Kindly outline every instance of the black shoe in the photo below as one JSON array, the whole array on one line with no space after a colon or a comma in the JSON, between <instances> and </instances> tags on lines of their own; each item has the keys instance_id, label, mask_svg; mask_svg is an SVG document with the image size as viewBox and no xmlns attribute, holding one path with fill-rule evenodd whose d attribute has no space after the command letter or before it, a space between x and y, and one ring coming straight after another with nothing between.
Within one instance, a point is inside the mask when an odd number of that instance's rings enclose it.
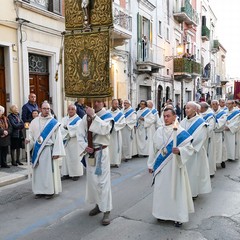
<instances>
[{"instance_id":1,"label":"black shoe","mask_svg":"<svg viewBox=\"0 0 240 240\"><path fill-rule=\"evenodd\" d=\"M196 200L198 198L198 194L197 196L191 198L194 200Z\"/></svg>"},{"instance_id":2,"label":"black shoe","mask_svg":"<svg viewBox=\"0 0 240 240\"><path fill-rule=\"evenodd\" d=\"M222 168L226 168L226 166L225 162L222 162L221 165Z\"/></svg>"},{"instance_id":3,"label":"black shoe","mask_svg":"<svg viewBox=\"0 0 240 240\"><path fill-rule=\"evenodd\" d=\"M37 199L42 198L46 195L42 194L36 194L34 198Z\"/></svg>"},{"instance_id":4,"label":"black shoe","mask_svg":"<svg viewBox=\"0 0 240 240\"><path fill-rule=\"evenodd\" d=\"M73 182L74 181L77 181L79 178L79 176L76 176L72 177Z\"/></svg>"},{"instance_id":5,"label":"black shoe","mask_svg":"<svg viewBox=\"0 0 240 240\"><path fill-rule=\"evenodd\" d=\"M3 165L0 167L5 168L10 168L10 166L8 165Z\"/></svg>"},{"instance_id":6,"label":"black shoe","mask_svg":"<svg viewBox=\"0 0 240 240\"><path fill-rule=\"evenodd\" d=\"M180 222L175 222L174 225L176 227L181 227L182 225L182 223Z\"/></svg>"},{"instance_id":7,"label":"black shoe","mask_svg":"<svg viewBox=\"0 0 240 240\"><path fill-rule=\"evenodd\" d=\"M54 194L46 194L45 197L45 199L52 199L54 196Z\"/></svg>"},{"instance_id":8,"label":"black shoe","mask_svg":"<svg viewBox=\"0 0 240 240\"><path fill-rule=\"evenodd\" d=\"M61 177L61 181L62 180L70 179L70 176L69 175L65 175Z\"/></svg>"},{"instance_id":9,"label":"black shoe","mask_svg":"<svg viewBox=\"0 0 240 240\"><path fill-rule=\"evenodd\" d=\"M12 161L12 166L18 166L18 164L13 162Z\"/></svg>"},{"instance_id":10,"label":"black shoe","mask_svg":"<svg viewBox=\"0 0 240 240\"><path fill-rule=\"evenodd\" d=\"M19 161L17 161L18 166L19 165L23 165L24 164Z\"/></svg>"},{"instance_id":11,"label":"black shoe","mask_svg":"<svg viewBox=\"0 0 240 240\"><path fill-rule=\"evenodd\" d=\"M209 176L211 177L209 178L214 178L214 174Z\"/></svg>"},{"instance_id":12,"label":"black shoe","mask_svg":"<svg viewBox=\"0 0 240 240\"><path fill-rule=\"evenodd\" d=\"M96 208L94 208L89 212L89 216L94 216L102 212L100 210L97 204L95 207Z\"/></svg>"}]
</instances>

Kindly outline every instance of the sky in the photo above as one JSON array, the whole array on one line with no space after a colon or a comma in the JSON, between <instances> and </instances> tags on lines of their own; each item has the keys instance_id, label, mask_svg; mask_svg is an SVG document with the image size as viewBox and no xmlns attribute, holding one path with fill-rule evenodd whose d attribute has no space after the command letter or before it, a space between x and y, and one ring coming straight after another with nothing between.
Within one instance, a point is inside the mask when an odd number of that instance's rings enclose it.
<instances>
[{"instance_id":1,"label":"sky","mask_svg":"<svg viewBox=\"0 0 240 240\"><path fill-rule=\"evenodd\" d=\"M226 71L227 75L231 78L240 78L240 0L209 0L210 5L214 13L217 18L216 31L216 37L227 51L226 58Z\"/></svg>"}]
</instances>

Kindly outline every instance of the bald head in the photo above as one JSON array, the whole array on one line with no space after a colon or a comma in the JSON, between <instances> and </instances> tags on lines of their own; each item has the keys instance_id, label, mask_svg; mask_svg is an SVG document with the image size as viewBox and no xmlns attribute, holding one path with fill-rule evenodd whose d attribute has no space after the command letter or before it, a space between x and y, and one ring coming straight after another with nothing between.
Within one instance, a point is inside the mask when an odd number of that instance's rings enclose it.
<instances>
[{"instance_id":1,"label":"bald head","mask_svg":"<svg viewBox=\"0 0 240 240\"><path fill-rule=\"evenodd\" d=\"M208 110L209 106L210 105L206 102L200 102L199 105L201 106L200 111L202 113L206 112Z\"/></svg>"},{"instance_id":2,"label":"bald head","mask_svg":"<svg viewBox=\"0 0 240 240\"><path fill-rule=\"evenodd\" d=\"M195 102L191 101L187 103L186 106L185 112L186 110L186 115L189 119L195 116L197 111L197 104Z\"/></svg>"}]
</instances>

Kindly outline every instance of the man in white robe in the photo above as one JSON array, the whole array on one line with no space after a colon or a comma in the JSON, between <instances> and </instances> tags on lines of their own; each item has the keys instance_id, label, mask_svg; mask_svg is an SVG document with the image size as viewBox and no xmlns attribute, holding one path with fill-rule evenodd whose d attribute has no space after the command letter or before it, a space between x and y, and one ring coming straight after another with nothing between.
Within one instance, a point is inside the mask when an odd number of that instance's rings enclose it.
<instances>
[{"instance_id":1,"label":"man in white robe","mask_svg":"<svg viewBox=\"0 0 240 240\"><path fill-rule=\"evenodd\" d=\"M158 128L153 137L153 145L150 146L151 150L148 160L148 168L150 173L153 173L153 182L154 186L153 197L153 202L152 215L158 219L175 221L175 227L180 227L181 223L189 221L189 213L194 212L194 208L187 170L185 165L188 160L191 161L191 157L193 153L193 149L191 144L192 138L181 126L178 126L176 130L173 130L173 124L176 120L176 114L174 110L167 107L163 112L165 125Z\"/></svg>"},{"instance_id":2,"label":"man in white robe","mask_svg":"<svg viewBox=\"0 0 240 240\"><path fill-rule=\"evenodd\" d=\"M140 103L140 108L137 112L137 120L136 131L137 149L138 155L141 156L147 157L149 154L149 142L151 142L152 137L150 129L151 125L153 124L155 119L153 114L151 112L147 107L147 102L143 100Z\"/></svg>"},{"instance_id":3,"label":"man in white robe","mask_svg":"<svg viewBox=\"0 0 240 240\"><path fill-rule=\"evenodd\" d=\"M211 192L211 185L209 169L209 165L206 151L204 147L204 143L207 137L207 127L205 122L197 113L197 106L195 102L188 102L186 105L186 117L179 123L191 136L192 134L193 140L192 145L194 149L194 152L191 158L191 161L186 162L186 166L188 171L192 195L193 198L197 198L198 194L203 194Z\"/></svg>"},{"instance_id":4,"label":"man in white robe","mask_svg":"<svg viewBox=\"0 0 240 240\"><path fill-rule=\"evenodd\" d=\"M216 164L221 164L221 167L224 168L226 167L225 161L227 160L226 149L226 147L224 139L224 131L227 115L226 116L226 111L220 109L219 102L218 100L212 100L211 105L212 109L214 113L215 119L215 130L214 128L215 136L215 145L217 149L216 150L215 160Z\"/></svg>"},{"instance_id":5,"label":"man in white robe","mask_svg":"<svg viewBox=\"0 0 240 240\"><path fill-rule=\"evenodd\" d=\"M126 124L124 115L121 111L120 112L118 99L113 99L112 102L112 106L110 110L110 112L112 115L114 119L114 126L110 135L110 143L109 148L110 162L111 166L119 167L121 163L122 153L122 134L121 130L125 127Z\"/></svg>"},{"instance_id":6,"label":"man in white robe","mask_svg":"<svg viewBox=\"0 0 240 240\"><path fill-rule=\"evenodd\" d=\"M80 123L81 119L76 112L77 107L73 104L68 105L68 115L62 119L61 130L62 135L63 137L63 141L65 149L66 155L67 156L62 159L62 169L61 167L62 180L70 178L74 181L78 181L79 177L83 175L83 166L81 162L81 158L79 152L78 144L76 136L77 131L79 123Z\"/></svg>"},{"instance_id":7,"label":"man in white robe","mask_svg":"<svg viewBox=\"0 0 240 240\"><path fill-rule=\"evenodd\" d=\"M215 118L212 110L206 102L200 102L199 105L201 106L200 111L200 116L204 119L208 126L207 128L208 130L208 136L206 140L205 141L204 146L206 150L208 158L210 175L212 177L214 177L216 170L216 154L215 135L215 131L214 133L215 125Z\"/></svg>"},{"instance_id":8,"label":"man in white robe","mask_svg":"<svg viewBox=\"0 0 240 240\"><path fill-rule=\"evenodd\" d=\"M80 122L78 129L77 137L79 145L80 153L82 155L86 154L85 156L87 167L86 199L87 203L96 204L96 205L89 213L90 216L94 216L102 212L104 213L102 221L102 225L106 225L110 224L109 214L112 208L111 180L110 175L110 163L109 154L110 134L113 124L113 118L111 114L104 109L104 104L103 100L99 99L94 102L94 109L89 107L86 108L86 114Z\"/></svg>"},{"instance_id":9,"label":"man in white robe","mask_svg":"<svg viewBox=\"0 0 240 240\"><path fill-rule=\"evenodd\" d=\"M226 102L224 98L220 98L219 101L219 105L221 110L227 111L228 109L226 105Z\"/></svg>"},{"instance_id":10,"label":"man in white robe","mask_svg":"<svg viewBox=\"0 0 240 240\"><path fill-rule=\"evenodd\" d=\"M46 102L44 102L41 107L42 113L36 118L31 122L29 130L29 139L26 139L26 143L30 145L30 150L33 148L32 164L33 168L32 189L36 199L43 197L49 199L53 197L54 193L57 194L62 191L60 170L59 163L59 157L65 156L63 141L60 129L60 124L53 117L50 112L50 105Z\"/></svg>"},{"instance_id":11,"label":"man in white robe","mask_svg":"<svg viewBox=\"0 0 240 240\"><path fill-rule=\"evenodd\" d=\"M239 129L239 125L240 119L239 121L240 116L240 112L238 109L234 109L233 104L233 100L228 100L227 103L228 110L227 113L227 117L225 127L225 136L227 152L227 156L228 160L230 160L234 161L238 155L236 154L237 148L236 150L237 144L237 133Z\"/></svg>"},{"instance_id":12,"label":"man in white robe","mask_svg":"<svg viewBox=\"0 0 240 240\"><path fill-rule=\"evenodd\" d=\"M125 117L125 120L126 124L122 130L121 129L122 135L122 139L124 139L122 142L122 159L126 162L132 158L133 154L133 138L135 133L134 132L134 126L136 126L136 113L132 107L131 108L131 104L129 100L124 100L124 106L123 113Z\"/></svg>"}]
</instances>

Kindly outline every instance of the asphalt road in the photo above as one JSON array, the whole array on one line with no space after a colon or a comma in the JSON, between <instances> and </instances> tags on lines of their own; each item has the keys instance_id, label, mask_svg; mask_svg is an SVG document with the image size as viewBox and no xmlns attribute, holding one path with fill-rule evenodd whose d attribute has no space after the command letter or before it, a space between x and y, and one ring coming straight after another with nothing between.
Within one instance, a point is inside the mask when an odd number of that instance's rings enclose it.
<instances>
[{"instance_id":1,"label":"asphalt road","mask_svg":"<svg viewBox=\"0 0 240 240\"><path fill-rule=\"evenodd\" d=\"M140 158L122 164L119 168L111 168L111 174L112 178L113 210L111 214L112 221L110 225L105 227L101 225L102 214L92 217L88 216L88 213L94 206L85 203L84 199L85 195L85 186L86 180L85 176L81 177L79 181L67 180L63 181L63 192L58 196L51 200L41 199L35 199L31 191L31 184L26 181L6 187L0 188L0 214L1 218L0 229L0 240L13 240L17 239L26 240L41 240L45 239L58 240L129 240L141 239L148 240L152 240L156 239L167 240L175 239L180 240L196 240L200 239L217 240L240 240L240 166L239 162L227 162L227 168L223 169L219 168L215 176L212 180L212 186L213 190L210 194L199 196L195 202L195 213L190 215L190 222L185 224L180 228L175 228L172 222L159 222L151 215L152 199L151 175L147 172L146 159Z\"/></svg>"}]
</instances>

